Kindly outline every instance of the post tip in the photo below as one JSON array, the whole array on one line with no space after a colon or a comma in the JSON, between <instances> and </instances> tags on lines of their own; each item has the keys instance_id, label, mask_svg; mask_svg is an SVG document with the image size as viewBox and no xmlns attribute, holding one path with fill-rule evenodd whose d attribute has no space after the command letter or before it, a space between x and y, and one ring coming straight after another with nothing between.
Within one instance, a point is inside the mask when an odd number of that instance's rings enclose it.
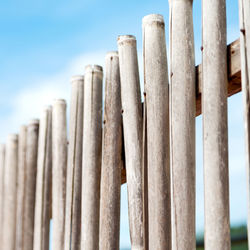
<instances>
[{"instance_id":1,"label":"post tip","mask_svg":"<svg viewBox=\"0 0 250 250\"><path fill-rule=\"evenodd\" d=\"M66 100L61 98L57 98L59 99L54 99L54 101L53 105L61 104L62 105L66 105Z\"/></svg>"},{"instance_id":2,"label":"post tip","mask_svg":"<svg viewBox=\"0 0 250 250\"><path fill-rule=\"evenodd\" d=\"M39 125L39 119L34 118L36 119L31 119L28 124L29 125Z\"/></svg>"},{"instance_id":3,"label":"post tip","mask_svg":"<svg viewBox=\"0 0 250 250\"><path fill-rule=\"evenodd\" d=\"M119 37L118 35L117 42L120 43L121 43L125 41L136 41L136 37L133 35L120 35Z\"/></svg>"},{"instance_id":4,"label":"post tip","mask_svg":"<svg viewBox=\"0 0 250 250\"><path fill-rule=\"evenodd\" d=\"M8 140L14 141L18 140L18 134L12 133L8 135Z\"/></svg>"},{"instance_id":5,"label":"post tip","mask_svg":"<svg viewBox=\"0 0 250 250\"><path fill-rule=\"evenodd\" d=\"M103 74L103 70L102 66L98 65L94 65L88 64L90 65L86 65L85 68L85 73L90 72L100 73Z\"/></svg>"},{"instance_id":6,"label":"post tip","mask_svg":"<svg viewBox=\"0 0 250 250\"><path fill-rule=\"evenodd\" d=\"M151 24L155 22L162 23L164 24L164 19L163 15L159 14L151 14L144 16L142 20L143 27L144 26L148 24Z\"/></svg>"},{"instance_id":7,"label":"post tip","mask_svg":"<svg viewBox=\"0 0 250 250\"><path fill-rule=\"evenodd\" d=\"M107 58L114 57L118 57L118 51L110 51L108 52L107 52L105 57Z\"/></svg>"},{"instance_id":8,"label":"post tip","mask_svg":"<svg viewBox=\"0 0 250 250\"><path fill-rule=\"evenodd\" d=\"M84 75L75 75L71 77L70 82L72 83L78 81L84 81Z\"/></svg>"}]
</instances>

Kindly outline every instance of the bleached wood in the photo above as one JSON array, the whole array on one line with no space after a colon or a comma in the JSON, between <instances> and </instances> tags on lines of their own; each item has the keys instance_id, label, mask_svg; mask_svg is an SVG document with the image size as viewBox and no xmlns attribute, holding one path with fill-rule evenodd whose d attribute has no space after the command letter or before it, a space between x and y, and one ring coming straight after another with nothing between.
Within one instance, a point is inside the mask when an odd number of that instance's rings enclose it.
<instances>
[{"instance_id":1,"label":"bleached wood","mask_svg":"<svg viewBox=\"0 0 250 250\"><path fill-rule=\"evenodd\" d=\"M4 204L3 219L2 244L1 248L4 246L4 250L15 250L16 220L16 208L17 178L18 154L18 135L14 134L10 134L7 139L6 150L5 166L4 175Z\"/></svg>"},{"instance_id":2,"label":"bleached wood","mask_svg":"<svg viewBox=\"0 0 250 250\"><path fill-rule=\"evenodd\" d=\"M95 250L99 248L99 222L100 200L100 185L101 163L102 135L102 82L103 76L102 67L97 65L89 65L85 67L84 94L84 118L83 131L82 178L82 222L81 247L82 249Z\"/></svg>"},{"instance_id":3,"label":"bleached wood","mask_svg":"<svg viewBox=\"0 0 250 250\"><path fill-rule=\"evenodd\" d=\"M118 52L115 51L107 53L105 60L106 69L105 92L104 115L103 129L102 156L101 179L101 190L100 213L100 234L99 249L111 250L115 249L119 249L120 227L120 201L122 154L122 134L121 99L121 94Z\"/></svg>"},{"instance_id":4,"label":"bleached wood","mask_svg":"<svg viewBox=\"0 0 250 250\"><path fill-rule=\"evenodd\" d=\"M171 249L171 207L170 184L170 175L169 132L169 116L168 79L167 58L165 36L165 24L162 15L153 14L143 17L143 44L144 78L147 106L146 110L147 114L147 136L148 192L148 212L149 244L149 250Z\"/></svg>"},{"instance_id":5,"label":"bleached wood","mask_svg":"<svg viewBox=\"0 0 250 250\"><path fill-rule=\"evenodd\" d=\"M171 87L171 135L172 177L173 199L173 250L184 249L190 250L195 249L196 244L195 221L195 116L195 103L196 99L195 78L195 64L194 45L193 22L192 8L193 0L169 0L170 6L170 59L171 75L170 79Z\"/></svg>"},{"instance_id":6,"label":"bleached wood","mask_svg":"<svg viewBox=\"0 0 250 250\"><path fill-rule=\"evenodd\" d=\"M240 28L241 34L240 32L241 56L241 68L242 90L243 94L244 116L245 142L245 152L247 180L247 189L248 211L248 239L250 236L250 173L249 168L250 170L250 99L249 101L250 95L250 2L245 0L239 0L239 10L240 24ZM248 245L250 249L250 241L248 241Z\"/></svg>"},{"instance_id":7,"label":"bleached wood","mask_svg":"<svg viewBox=\"0 0 250 250\"><path fill-rule=\"evenodd\" d=\"M120 68L121 90L123 115L124 140L125 146L125 155L126 163L128 195L129 217L129 221L131 244L132 250L139 250L144 249L144 240L143 217L143 204L142 181L142 111L140 87L137 55L136 40L134 36L128 35L118 37L119 64Z\"/></svg>"},{"instance_id":8,"label":"bleached wood","mask_svg":"<svg viewBox=\"0 0 250 250\"><path fill-rule=\"evenodd\" d=\"M16 219L16 245L15 249L18 250L22 250L23 248L23 243L24 213L24 204L25 182L26 160L27 137L27 126L23 125L20 129L19 135L18 154L18 161L17 182L17 198Z\"/></svg>"},{"instance_id":9,"label":"bleached wood","mask_svg":"<svg viewBox=\"0 0 250 250\"><path fill-rule=\"evenodd\" d=\"M4 202L4 176L5 158L5 144L0 144L0 245L2 245L2 241L3 227L3 220Z\"/></svg>"},{"instance_id":10,"label":"bleached wood","mask_svg":"<svg viewBox=\"0 0 250 250\"><path fill-rule=\"evenodd\" d=\"M202 68L203 75L202 98L203 120L203 148L204 172L205 226L205 250L215 250L213 249L224 250L231 249L230 234L229 207L228 158L228 136L227 113L227 65L226 26L226 5L225 0L211 0L209 1L203 0L203 35Z\"/></svg>"},{"instance_id":11,"label":"bleached wood","mask_svg":"<svg viewBox=\"0 0 250 250\"><path fill-rule=\"evenodd\" d=\"M72 86L69 127L69 137L68 154L66 190L66 196L65 219L65 241L64 250L80 250L81 232L81 200L82 166L82 152L83 118L83 104L84 82L84 76L74 76L71 80Z\"/></svg>"},{"instance_id":12,"label":"bleached wood","mask_svg":"<svg viewBox=\"0 0 250 250\"><path fill-rule=\"evenodd\" d=\"M65 213L66 184L67 155L67 132L66 109L66 100L58 99L54 101L53 107L52 118L53 122L52 127L52 210L53 228L52 249L64 249L64 235Z\"/></svg>"},{"instance_id":13,"label":"bleached wood","mask_svg":"<svg viewBox=\"0 0 250 250\"><path fill-rule=\"evenodd\" d=\"M23 233L22 231L23 236L22 249L29 250L33 250L34 226L35 201L36 197L36 185L37 163L38 147L39 125L39 120L32 120L28 125L27 129L26 150L25 178L24 191L24 195L23 206L24 204L23 213ZM19 141L20 144L20 138Z\"/></svg>"},{"instance_id":14,"label":"bleached wood","mask_svg":"<svg viewBox=\"0 0 250 250\"><path fill-rule=\"evenodd\" d=\"M39 129L38 150L37 170L36 185L35 211L34 225L34 245L33 250L49 250L50 219L51 190L52 166L52 108L49 106L44 109L41 116Z\"/></svg>"}]
</instances>

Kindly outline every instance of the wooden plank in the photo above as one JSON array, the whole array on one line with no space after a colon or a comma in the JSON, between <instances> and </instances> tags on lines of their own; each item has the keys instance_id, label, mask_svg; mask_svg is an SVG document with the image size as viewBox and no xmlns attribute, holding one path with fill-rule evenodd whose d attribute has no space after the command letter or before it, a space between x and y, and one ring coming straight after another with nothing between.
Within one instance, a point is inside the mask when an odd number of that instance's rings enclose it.
<instances>
[{"instance_id":1,"label":"wooden plank","mask_svg":"<svg viewBox=\"0 0 250 250\"><path fill-rule=\"evenodd\" d=\"M229 97L240 92L241 92L241 72L240 51L240 41L238 38L237 40L233 42L227 46L227 50L228 70L228 97ZM202 80L202 65L200 64L200 65L196 66L196 116L198 116L202 113L201 106L201 99L202 83L201 78ZM126 182L126 171L125 166L121 171L121 184L127 183Z\"/></svg>"}]
</instances>

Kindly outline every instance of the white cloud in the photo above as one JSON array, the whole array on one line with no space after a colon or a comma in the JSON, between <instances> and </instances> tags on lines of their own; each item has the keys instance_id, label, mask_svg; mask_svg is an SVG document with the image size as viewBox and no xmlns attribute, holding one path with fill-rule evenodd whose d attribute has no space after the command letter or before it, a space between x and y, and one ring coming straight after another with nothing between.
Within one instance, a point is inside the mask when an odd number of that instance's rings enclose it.
<instances>
[{"instance_id":1,"label":"white cloud","mask_svg":"<svg viewBox=\"0 0 250 250\"><path fill-rule=\"evenodd\" d=\"M66 67L59 72L43 77L43 79L39 79L35 82L30 83L26 84L24 89L14 94L6 93L6 96L9 96L8 100L9 104L6 105L10 107L10 112L4 116L0 116L0 141L3 142L6 140L8 133L17 133L21 125L27 123L31 119L40 117L40 114L44 106L52 104L54 99L58 98L62 98L66 99L69 105L70 94L71 90L70 85L70 79L72 75L79 74L83 74L85 65L90 64L96 64L103 65L105 56L105 51L99 51L97 52L89 53L80 55L72 59Z\"/></svg>"}]
</instances>

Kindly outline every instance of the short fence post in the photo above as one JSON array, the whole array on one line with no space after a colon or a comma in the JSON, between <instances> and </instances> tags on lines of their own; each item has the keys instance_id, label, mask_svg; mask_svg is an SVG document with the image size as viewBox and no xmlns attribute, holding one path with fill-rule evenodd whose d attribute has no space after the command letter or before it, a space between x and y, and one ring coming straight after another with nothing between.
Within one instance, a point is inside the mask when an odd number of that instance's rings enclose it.
<instances>
[{"instance_id":1,"label":"short fence post","mask_svg":"<svg viewBox=\"0 0 250 250\"><path fill-rule=\"evenodd\" d=\"M122 155L122 127L121 104L121 89L120 84L119 61L118 52L108 52L105 59L106 63L105 99L104 108L103 137L101 180L101 190L100 213L100 234L99 249L107 249L105 250L119 249L120 227L120 201L121 179Z\"/></svg>"},{"instance_id":2,"label":"short fence post","mask_svg":"<svg viewBox=\"0 0 250 250\"><path fill-rule=\"evenodd\" d=\"M202 12L203 14L203 29L202 72L203 76L202 99L203 123L204 177L205 221L205 246L206 250L226 250L231 248L230 237L229 204L228 157L228 136L227 113L227 64L226 23L226 5L225 0L212 0L208 1L204 0Z\"/></svg>"},{"instance_id":3,"label":"short fence post","mask_svg":"<svg viewBox=\"0 0 250 250\"><path fill-rule=\"evenodd\" d=\"M45 108L42 114L40 121L39 133L38 148L37 174L36 183L36 193L35 208L34 241L34 245L33 250L48 250L49 248L50 217L51 191L52 160L52 109L50 106Z\"/></svg>"},{"instance_id":4,"label":"short fence post","mask_svg":"<svg viewBox=\"0 0 250 250\"><path fill-rule=\"evenodd\" d=\"M141 97L138 64L136 44L135 36L127 35L118 37L119 64L120 68L121 89L123 116L124 139L125 145L126 173L127 180L128 194L129 218L130 234L132 250L140 250L144 249L143 206L142 174L142 124L142 112Z\"/></svg>"},{"instance_id":5,"label":"short fence post","mask_svg":"<svg viewBox=\"0 0 250 250\"><path fill-rule=\"evenodd\" d=\"M64 250L64 234L65 212L66 184L67 155L67 131L66 108L66 104L65 100L58 99L53 103L52 117L52 156L52 209L53 227L53 231L52 248Z\"/></svg>"},{"instance_id":6,"label":"short fence post","mask_svg":"<svg viewBox=\"0 0 250 250\"><path fill-rule=\"evenodd\" d=\"M7 139L6 150L5 166L4 175L4 202L3 225L3 229L2 234L3 232L2 246L4 246L4 250L15 250L16 221L16 198L17 188L16 184L17 180L18 153L18 135L14 134L10 134Z\"/></svg>"},{"instance_id":7,"label":"short fence post","mask_svg":"<svg viewBox=\"0 0 250 250\"><path fill-rule=\"evenodd\" d=\"M18 152L18 161L17 182L17 198L16 219L16 245L15 250L23 250L23 239L24 233L23 235L24 221L24 204L25 182L26 160L27 137L27 126L23 125L20 129L19 135Z\"/></svg>"},{"instance_id":8,"label":"short fence post","mask_svg":"<svg viewBox=\"0 0 250 250\"><path fill-rule=\"evenodd\" d=\"M99 248L99 222L100 200L100 185L101 163L102 135L102 84L103 74L102 67L95 65L87 65L85 69L84 98L84 113L83 136L82 173L82 234L81 245L82 249L95 250Z\"/></svg>"},{"instance_id":9,"label":"short fence post","mask_svg":"<svg viewBox=\"0 0 250 250\"><path fill-rule=\"evenodd\" d=\"M195 123L195 105L196 101L195 76L195 66L194 43L192 7L193 1L181 0L182 1L173 0L169 0L170 10L170 77L171 89L170 93L171 97L171 153L172 158L171 162L172 168L173 218L173 250L182 249L192 250L196 248L195 213Z\"/></svg>"},{"instance_id":10,"label":"short fence post","mask_svg":"<svg viewBox=\"0 0 250 250\"><path fill-rule=\"evenodd\" d=\"M147 132L148 174L148 216L149 238L149 250L158 249L171 249L171 206L170 183L170 165L169 142L169 120L168 81L167 58L165 36L165 24L162 15L153 14L143 17L143 46L144 76L145 92L147 103Z\"/></svg>"},{"instance_id":11,"label":"short fence post","mask_svg":"<svg viewBox=\"0 0 250 250\"><path fill-rule=\"evenodd\" d=\"M5 158L5 144L0 144L0 245L3 245L2 241L3 227L3 221L4 203L4 176Z\"/></svg>"},{"instance_id":12,"label":"short fence post","mask_svg":"<svg viewBox=\"0 0 250 250\"><path fill-rule=\"evenodd\" d=\"M65 241L64 250L80 250L81 238L81 194L82 172L82 151L83 129L83 104L84 82L84 76L74 76L71 80L72 86L69 127L69 138L67 171L66 178L66 194L65 217Z\"/></svg>"},{"instance_id":13,"label":"short fence post","mask_svg":"<svg viewBox=\"0 0 250 250\"><path fill-rule=\"evenodd\" d=\"M246 165L247 181L247 185L248 215L248 245L250 249L250 183L249 185L250 179L250 101L249 103L250 95L250 38L250 2L247 0L239 0L239 6L240 28L240 34L241 56L241 73L243 98L244 110L244 119L245 139Z\"/></svg>"},{"instance_id":14,"label":"short fence post","mask_svg":"<svg viewBox=\"0 0 250 250\"><path fill-rule=\"evenodd\" d=\"M24 199L23 203L24 207L23 216L23 233L22 231L23 236L22 249L29 250L33 250L34 226L35 201L36 195L36 184L37 162L38 148L39 126L39 120L33 120L28 124L27 128L26 151L25 177L24 190ZM20 144L20 138L19 141Z\"/></svg>"}]
</instances>

